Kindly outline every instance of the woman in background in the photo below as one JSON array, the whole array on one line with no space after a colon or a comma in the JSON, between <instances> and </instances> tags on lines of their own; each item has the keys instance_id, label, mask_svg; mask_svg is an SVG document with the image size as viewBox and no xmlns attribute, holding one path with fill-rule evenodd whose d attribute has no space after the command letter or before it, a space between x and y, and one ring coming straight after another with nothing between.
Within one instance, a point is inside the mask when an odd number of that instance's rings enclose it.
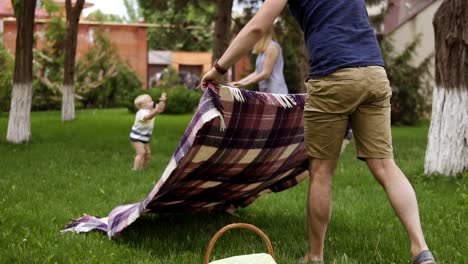
<instances>
[{"instance_id":1,"label":"woman in background","mask_svg":"<svg viewBox=\"0 0 468 264\"><path fill-rule=\"evenodd\" d=\"M288 89L284 78L283 71L284 63L282 54L282 50L278 43L273 40L273 27L270 28L255 45L252 51L253 54L258 54L256 60L255 71L238 81L230 83L230 85L241 88L248 86L252 84L258 83L259 91L263 92L281 94L288 94Z\"/></svg>"}]
</instances>

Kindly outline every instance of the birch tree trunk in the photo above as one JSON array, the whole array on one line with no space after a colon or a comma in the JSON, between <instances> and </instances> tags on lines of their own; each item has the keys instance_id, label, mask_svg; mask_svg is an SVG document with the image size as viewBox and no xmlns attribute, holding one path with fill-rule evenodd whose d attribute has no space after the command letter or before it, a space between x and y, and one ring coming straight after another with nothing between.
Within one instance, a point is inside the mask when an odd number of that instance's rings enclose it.
<instances>
[{"instance_id":1,"label":"birch tree trunk","mask_svg":"<svg viewBox=\"0 0 468 264\"><path fill-rule=\"evenodd\" d=\"M436 83L433 94L433 100L432 115L425 160L425 174L438 173L449 176L454 176L468 170L468 44L468 0L446 0L441 5L435 15L433 21L435 36Z\"/></svg>"},{"instance_id":2,"label":"birch tree trunk","mask_svg":"<svg viewBox=\"0 0 468 264\"><path fill-rule=\"evenodd\" d=\"M19 2L19 9L15 10L17 17L17 33L15 57L14 82L12 92L8 128L6 139L8 142L17 143L26 142L30 140L31 136L30 122L32 95L32 71L33 49L34 20L36 0L24 0Z\"/></svg>"},{"instance_id":3,"label":"birch tree trunk","mask_svg":"<svg viewBox=\"0 0 468 264\"><path fill-rule=\"evenodd\" d=\"M66 0L66 16L67 20L66 27L67 33L65 42L64 65L64 83L62 89L62 121L70 121L75 119L75 111L74 96L75 98L74 87L75 62L77 43L77 36L80 16L84 5L84 0L77 0L74 6L72 6L71 0Z\"/></svg>"}]
</instances>

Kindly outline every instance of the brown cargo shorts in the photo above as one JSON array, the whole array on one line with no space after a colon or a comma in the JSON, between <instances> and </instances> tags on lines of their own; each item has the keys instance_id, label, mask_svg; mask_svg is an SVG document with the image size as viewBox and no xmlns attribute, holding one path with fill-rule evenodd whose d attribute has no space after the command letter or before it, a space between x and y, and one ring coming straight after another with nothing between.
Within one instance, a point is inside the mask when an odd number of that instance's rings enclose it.
<instances>
[{"instance_id":1,"label":"brown cargo shorts","mask_svg":"<svg viewBox=\"0 0 468 264\"><path fill-rule=\"evenodd\" d=\"M338 159L349 119L350 120L356 144L357 157L361 159L372 158L380 159L393 158L393 153L390 122L391 107L390 106L391 88L384 68L379 66L362 67L341 69L327 76L311 79L306 82L308 95L304 109L304 131L306 150L309 157L324 159Z\"/></svg>"}]
</instances>

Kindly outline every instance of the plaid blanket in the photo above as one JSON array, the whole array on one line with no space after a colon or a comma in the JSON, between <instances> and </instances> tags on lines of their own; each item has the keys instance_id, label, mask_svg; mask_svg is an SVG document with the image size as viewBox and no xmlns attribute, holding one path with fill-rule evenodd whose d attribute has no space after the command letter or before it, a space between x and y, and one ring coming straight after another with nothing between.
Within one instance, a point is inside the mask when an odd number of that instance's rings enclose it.
<instances>
[{"instance_id":1,"label":"plaid blanket","mask_svg":"<svg viewBox=\"0 0 468 264\"><path fill-rule=\"evenodd\" d=\"M224 86L218 88L209 87L201 98L198 108L179 145L159 181L146 198L138 203L118 206L109 213L108 217L102 218L91 216L85 216L74 221L65 227L62 231L85 232L96 229L106 232L109 237L113 237L137 219L141 214L152 212L213 211L233 213L236 208L249 205L262 195L272 192L277 192L293 187L308 176L308 162L303 143L303 121L302 116L305 100L305 94L278 95L242 90ZM345 137L349 139L351 135L349 130Z\"/></svg>"}]
</instances>

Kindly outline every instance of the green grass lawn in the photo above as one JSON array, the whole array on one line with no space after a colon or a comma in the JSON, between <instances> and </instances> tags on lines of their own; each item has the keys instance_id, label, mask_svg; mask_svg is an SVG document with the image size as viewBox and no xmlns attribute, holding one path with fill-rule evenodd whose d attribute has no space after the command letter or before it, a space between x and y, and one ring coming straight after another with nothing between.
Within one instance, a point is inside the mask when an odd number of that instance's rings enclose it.
<instances>
[{"instance_id":1,"label":"green grass lawn","mask_svg":"<svg viewBox=\"0 0 468 264\"><path fill-rule=\"evenodd\" d=\"M179 116L163 115L157 118L152 145L153 156L150 169L141 173L132 173L133 152L128 141L128 135L134 116L123 109L78 111L76 122L60 123L60 112L32 113L32 140L29 144L19 145L6 144L5 138L8 119L5 113L0 114L0 263L201 263L206 246L214 233L224 225L235 222L247 222L258 226L270 237L276 252L278 263L294 263L305 251L307 246L305 209L307 182L282 193L267 195L246 208L240 209L240 218L223 215L192 214L152 215L141 217L115 240L110 240L99 232L85 234L59 233L60 229L72 219L87 214L105 216L114 206L140 201L148 194L163 171L192 116ZM395 216L383 190L372 177L363 163L354 158L354 146L350 146L340 161L334 183L334 208L326 242L326 263L409 263L409 245L404 230ZM416 127L394 127L393 134L396 160L410 179L417 192L422 222L427 241L440 263L467 263L468 251L468 191L467 178L426 177L422 174L428 124ZM219 240L213 251L216 258L265 251L262 241L250 231L229 231Z\"/></svg>"}]
</instances>

